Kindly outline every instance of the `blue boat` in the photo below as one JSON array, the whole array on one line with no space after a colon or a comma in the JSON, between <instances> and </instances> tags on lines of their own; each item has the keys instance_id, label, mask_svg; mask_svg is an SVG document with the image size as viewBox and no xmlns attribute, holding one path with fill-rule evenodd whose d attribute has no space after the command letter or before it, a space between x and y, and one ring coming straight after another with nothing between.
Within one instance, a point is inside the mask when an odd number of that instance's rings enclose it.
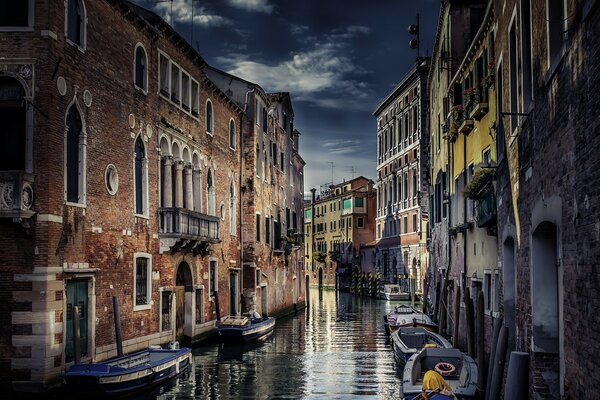
<instances>
[{"instance_id":1,"label":"blue boat","mask_svg":"<svg viewBox=\"0 0 600 400\"><path fill-rule=\"evenodd\" d=\"M82 364L76 364L70 367L68 371L63 376L66 387L70 392L112 395L122 395L159 385L175 377L188 368L192 361L192 356L190 348L173 349L149 348L144 350L108 360L102 363Z\"/></svg>"},{"instance_id":2,"label":"blue boat","mask_svg":"<svg viewBox=\"0 0 600 400\"><path fill-rule=\"evenodd\" d=\"M275 318L271 317L254 318L235 316L227 316L218 323L217 330L220 336L221 340L228 342L248 342L265 339L272 333L275 325Z\"/></svg>"}]
</instances>

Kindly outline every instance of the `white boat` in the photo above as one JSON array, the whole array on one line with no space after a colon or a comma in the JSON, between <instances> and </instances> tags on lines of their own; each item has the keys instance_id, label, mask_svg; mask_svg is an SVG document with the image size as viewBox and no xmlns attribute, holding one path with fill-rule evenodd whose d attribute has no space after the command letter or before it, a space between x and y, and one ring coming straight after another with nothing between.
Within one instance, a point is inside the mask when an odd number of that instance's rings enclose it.
<instances>
[{"instance_id":1,"label":"white boat","mask_svg":"<svg viewBox=\"0 0 600 400\"><path fill-rule=\"evenodd\" d=\"M410 400L415 398L422 392L423 378L427 371L432 370L438 372L450 386L454 395L458 399L474 399L476 394L476 388L478 373L477 366L473 359L459 350L454 348L426 348L412 356L406 363L403 373L402 391L404 400Z\"/></svg>"},{"instance_id":2,"label":"white boat","mask_svg":"<svg viewBox=\"0 0 600 400\"><path fill-rule=\"evenodd\" d=\"M421 327L433 331L437 331L437 326L431 319L431 318L423 313L416 310L412 306L405 304L393 307L395 309L383 317L385 330L387 334L390 334L401 326L406 326Z\"/></svg>"},{"instance_id":3,"label":"white boat","mask_svg":"<svg viewBox=\"0 0 600 400\"><path fill-rule=\"evenodd\" d=\"M445 338L438 334L421 327L401 327L391 334L391 341L395 357L399 364L405 364L410 357L422 349L429 347L452 348L452 345Z\"/></svg>"},{"instance_id":4,"label":"white boat","mask_svg":"<svg viewBox=\"0 0 600 400\"><path fill-rule=\"evenodd\" d=\"M410 293L402 291L398 284L385 284L383 288L380 292L380 298L387 300L410 300Z\"/></svg>"}]
</instances>

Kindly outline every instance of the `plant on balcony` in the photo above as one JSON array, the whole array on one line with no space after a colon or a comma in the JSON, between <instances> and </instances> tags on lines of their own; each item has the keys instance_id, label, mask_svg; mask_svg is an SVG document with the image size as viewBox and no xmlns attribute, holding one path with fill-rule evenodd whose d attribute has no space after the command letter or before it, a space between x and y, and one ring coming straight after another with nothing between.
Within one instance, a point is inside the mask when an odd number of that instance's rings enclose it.
<instances>
[{"instance_id":1,"label":"plant on balcony","mask_svg":"<svg viewBox=\"0 0 600 400\"><path fill-rule=\"evenodd\" d=\"M478 93L476 88L472 87L468 88L463 91L463 95L465 99L465 103L468 105L472 105L476 103L477 99L477 95Z\"/></svg>"},{"instance_id":2,"label":"plant on balcony","mask_svg":"<svg viewBox=\"0 0 600 400\"><path fill-rule=\"evenodd\" d=\"M335 251L330 251L329 253L329 257L330 261L335 262L339 262L340 258L339 256L339 252Z\"/></svg>"},{"instance_id":3,"label":"plant on balcony","mask_svg":"<svg viewBox=\"0 0 600 400\"><path fill-rule=\"evenodd\" d=\"M487 69L486 84L487 88L488 88L494 85L495 81L495 63L493 59L491 59L488 64Z\"/></svg>"},{"instance_id":4,"label":"plant on balcony","mask_svg":"<svg viewBox=\"0 0 600 400\"><path fill-rule=\"evenodd\" d=\"M324 263L326 260L327 254L324 252L315 252L313 255L314 259L318 262L320 263Z\"/></svg>"},{"instance_id":5,"label":"plant on balcony","mask_svg":"<svg viewBox=\"0 0 600 400\"><path fill-rule=\"evenodd\" d=\"M467 198L475 199L484 187L495 178L495 169L491 168L482 168L475 172L470 181L466 186L463 191L463 192Z\"/></svg>"},{"instance_id":6,"label":"plant on balcony","mask_svg":"<svg viewBox=\"0 0 600 400\"><path fill-rule=\"evenodd\" d=\"M452 115L453 122L458 126L460 126L464 120L464 106L459 104L452 107L451 111Z\"/></svg>"}]
</instances>

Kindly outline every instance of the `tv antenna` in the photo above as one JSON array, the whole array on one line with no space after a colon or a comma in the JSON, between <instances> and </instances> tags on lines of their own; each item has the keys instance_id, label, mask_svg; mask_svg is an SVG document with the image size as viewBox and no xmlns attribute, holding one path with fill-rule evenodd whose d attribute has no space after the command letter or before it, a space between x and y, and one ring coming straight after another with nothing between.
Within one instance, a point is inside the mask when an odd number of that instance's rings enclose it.
<instances>
[{"instance_id":1,"label":"tv antenna","mask_svg":"<svg viewBox=\"0 0 600 400\"><path fill-rule=\"evenodd\" d=\"M347 166L346 169L351 173L352 179L354 179L355 171L355 170L354 166Z\"/></svg>"},{"instance_id":2,"label":"tv antenna","mask_svg":"<svg viewBox=\"0 0 600 400\"><path fill-rule=\"evenodd\" d=\"M328 162L329 165L330 163L331 171L331 179L332 185L334 181L333 176L334 166L335 166L334 162Z\"/></svg>"}]
</instances>

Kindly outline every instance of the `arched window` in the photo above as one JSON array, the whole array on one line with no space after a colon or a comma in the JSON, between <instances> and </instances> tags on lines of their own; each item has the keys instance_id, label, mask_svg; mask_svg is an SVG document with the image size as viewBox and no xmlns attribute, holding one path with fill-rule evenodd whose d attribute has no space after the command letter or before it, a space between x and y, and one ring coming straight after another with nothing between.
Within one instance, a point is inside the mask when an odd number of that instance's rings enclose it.
<instances>
[{"instance_id":1,"label":"arched window","mask_svg":"<svg viewBox=\"0 0 600 400\"><path fill-rule=\"evenodd\" d=\"M207 133L212 135L213 131L213 111L212 104L210 100L208 100L206 104L206 131Z\"/></svg>"},{"instance_id":2,"label":"arched window","mask_svg":"<svg viewBox=\"0 0 600 400\"><path fill-rule=\"evenodd\" d=\"M144 49L141 44L138 44L135 51L135 68L134 72L135 86L147 92L147 58L146 53Z\"/></svg>"},{"instance_id":3,"label":"arched window","mask_svg":"<svg viewBox=\"0 0 600 400\"><path fill-rule=\"evenodd\" d=\"M231 149L235 149L236 147L236 140L235 123L233 119L230 120L229 129L229 146Z\"/></svg>"},{"instance_id":4,"label":"arched window","mask_svg":"<svg viewBox=\"0 0 600 400\"><path fill-rule=\"evenodd\" d=\"M66 123L66 146L65 163L66 185L66 198L67 202L76 203L84 203L84 192L85 170L83 163L84 158L83 149L83 127L80 115L75 105L72 105L68 111Z\"/></svg>"},{"instance_id":5,"label":"arched window","mask_svg":"<svg viewBox=\"0 0 600 400\"><path fill-rule=\"evenodd\" d=\"M213 173L211 169L209 169L206 180L207 206L207 214L211 215L215 215L216 210L215 209L215 190L213 182Z\"/></svg>"},{"instance_id":6,"label":"arched window","mask_svg":"<svg viewBox=\"0 0 600 400\"><path fill-rule=\"evenodd\" d=\"M82 0L67 0L67 9L66 32L67 39L80 47L85 48L85 8Z\"/></svg>"},{"instance_id":7,"label":"arched window","mask_svg":"<svg viewBox=\"0 0 600 400\"><path fill-rule=\"evenodd\" d=\"M26 109L24 100L25 92L23 86L15 79L4 76L0 78L0 122L0 160L0 170L25 170L26 138Z\"/></svg>"},{"instance_id":8,"label":"arched window","mask_svg":"<svg viewBox=\"0 0 600 400\"><path fill-rule=\"evenodd\" d=\"M230 220L229 219L230 225L230 234L235 236L236 232L236 202L235 191L233 183L233 181L230 185L230 197L229 208L230 208L229 212Z\"/></svg>"},{"instance_id":9,"label":"arched window","mask_svg":"<svg viewBox=\"0 0 600 400\"><path fill-rule=\"evenodd\" d=\"M147 175L146 171L147 163L144 145L142 139L138 136L135 142L134 149L134 187L135 193L134 198L135 214L144 215L147 213L146 200L146 183Z\"/></svg>"}]
</instances>

